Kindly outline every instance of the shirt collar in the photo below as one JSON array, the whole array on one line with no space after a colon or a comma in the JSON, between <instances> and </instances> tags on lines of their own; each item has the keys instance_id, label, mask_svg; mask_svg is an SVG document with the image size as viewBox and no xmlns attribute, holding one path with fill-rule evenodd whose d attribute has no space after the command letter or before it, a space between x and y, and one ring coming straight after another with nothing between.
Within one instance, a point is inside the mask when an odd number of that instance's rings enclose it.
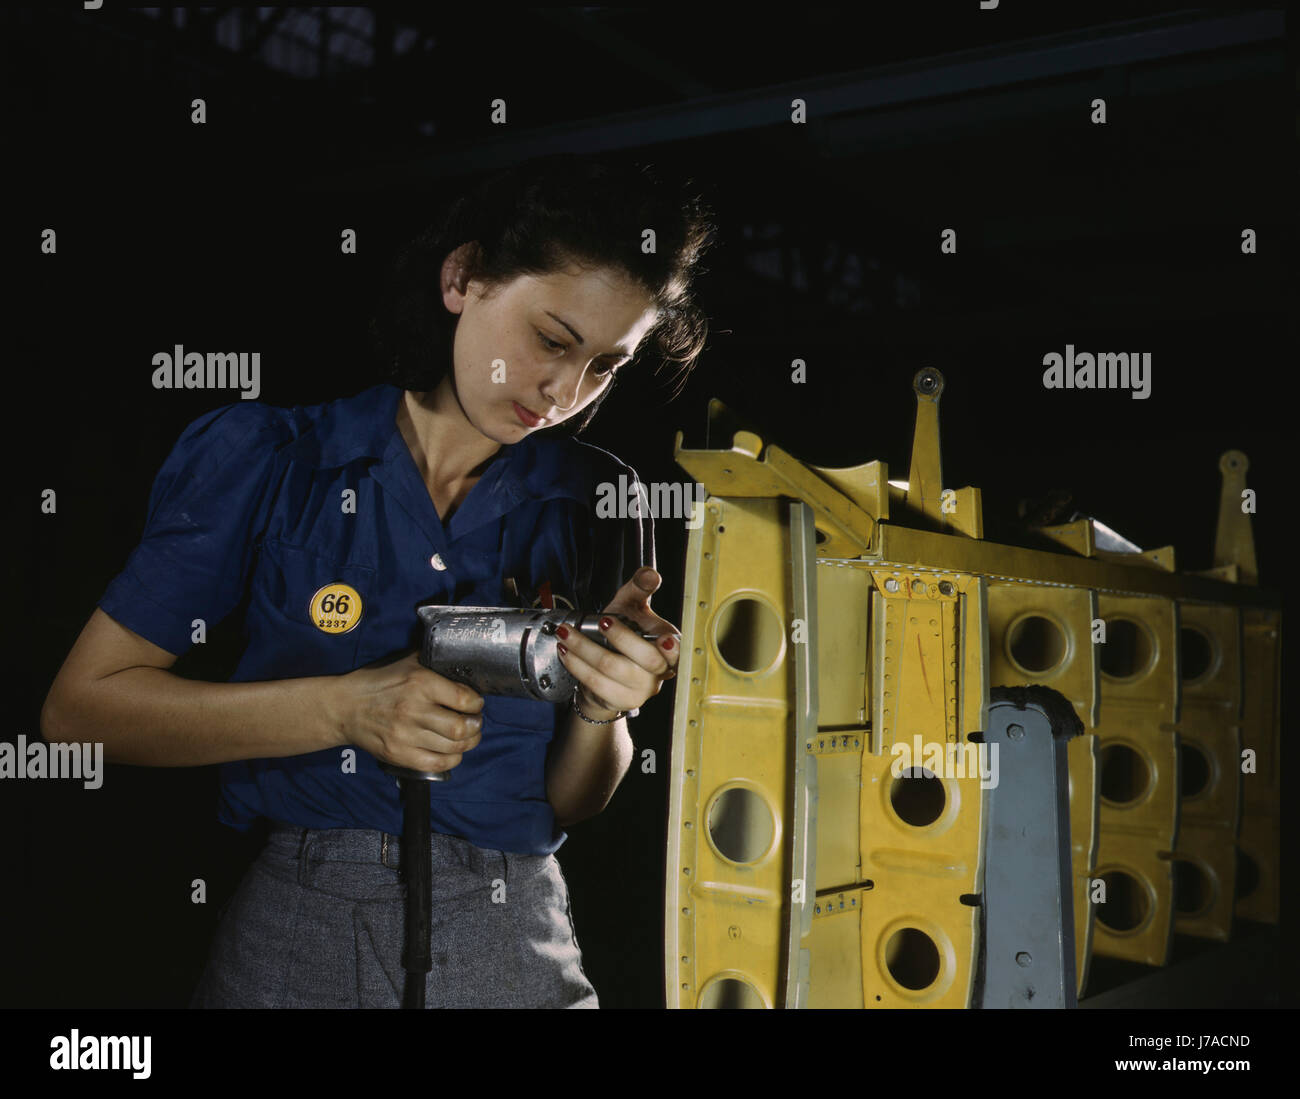
<instances>
[{"instance_id":1,"label":"shirt collar","mask_svg":"<svg viewBox=\"0 0 1300 1099\"><path fill-rule=\"evenodd\" d=\"M405 390L389 384L379 384L353 397L325 404L312 430L305 432L290 447L294 460L322 469L340 467L359 459L372 459L389 464L401 458L406 443L396 425L397 407ZM566 436L543 437L532 433L518 443L505 447L484 476L496 475L497 488L515 505L528 500L570 498L592 507L596 463L605 452Z\"/></svg>"}]
</instances>

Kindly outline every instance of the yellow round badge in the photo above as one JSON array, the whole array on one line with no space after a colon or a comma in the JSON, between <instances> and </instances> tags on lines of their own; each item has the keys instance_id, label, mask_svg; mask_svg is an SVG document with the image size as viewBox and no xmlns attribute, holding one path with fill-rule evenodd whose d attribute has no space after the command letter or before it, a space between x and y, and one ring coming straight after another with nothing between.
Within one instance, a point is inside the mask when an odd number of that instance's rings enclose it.
<instances>
[{"instance_id":1,"label":"yellow round badge","mask_svg":"<svg viewBox=\"0 0 1300 1099\"><path fill-rule=\"evenodd\" d=\"M356 626L362 616L363 606L359 593L349 585L338 583L331 583L319 589L312 598L309 609L311 620L316 627L326 633L337 634L346 633Z\"/></svg>"}]
</instances>

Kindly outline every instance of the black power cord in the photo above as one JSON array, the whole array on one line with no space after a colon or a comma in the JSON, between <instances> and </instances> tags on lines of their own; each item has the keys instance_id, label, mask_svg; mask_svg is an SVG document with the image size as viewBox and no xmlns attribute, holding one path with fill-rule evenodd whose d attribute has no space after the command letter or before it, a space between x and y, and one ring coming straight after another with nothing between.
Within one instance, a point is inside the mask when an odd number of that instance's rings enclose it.
<instances>
[{"instance_id":1,"label":"black power cord","mask_svg":"<svg viewBox=\"0 0 1300 1099\"><path fill-rule=\"evenodd\" d=\"M403 777L399 780L403 810L400 875L406 886L405 939L402 962L406 975L402 1008L420 1010L425 1007L425 988L427 976L432 968L431 944L432 902L432 844L429 793L426 779Z\"/></svg>"}]
</instances>

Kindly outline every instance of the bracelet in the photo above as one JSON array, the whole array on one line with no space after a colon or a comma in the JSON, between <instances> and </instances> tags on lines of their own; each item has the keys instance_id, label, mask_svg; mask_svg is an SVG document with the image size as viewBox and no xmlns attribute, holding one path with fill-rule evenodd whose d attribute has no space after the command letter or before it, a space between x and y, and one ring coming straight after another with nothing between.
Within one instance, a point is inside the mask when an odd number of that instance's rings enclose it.
<instances>
[{"instance_id":1,"label":"bracelet","mask_svg":"<svg viewBox=\"0 0 1300 1099\"><path fill-rule=\"evenodd\" d=\"M581 711L578 700L580 696L581 686L575 686L573 699L571 705L574 712L584 721L590 724L597 725L604 725L613 723L626 716L628 711L619 711L613 718L602 720L597 720L589 718Z\"/></svg>"}]
</instances>

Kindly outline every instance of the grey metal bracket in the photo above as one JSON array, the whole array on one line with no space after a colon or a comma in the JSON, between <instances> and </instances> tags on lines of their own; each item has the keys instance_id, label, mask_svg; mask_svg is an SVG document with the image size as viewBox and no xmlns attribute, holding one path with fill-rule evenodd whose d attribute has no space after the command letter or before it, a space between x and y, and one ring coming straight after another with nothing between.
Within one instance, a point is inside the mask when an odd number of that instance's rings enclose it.
<instances>
[{"instance_id":1,"label":"grey metal bracket","mask_svg":"<svg viewBox=\"0 0 1300 1099\"><path fill-rule=\"evenodd\" d=\"M1074 1008L1077 1003L1069 812L1068 740L1084 730L1066 698L1046 687L994 688L990 693L989 722L982 738L992 766L996 760L996 784L985 792L984 832L985 866L981 908L981 945L972 1006L988 1008Z\"/></svg>"}]
</instances>

